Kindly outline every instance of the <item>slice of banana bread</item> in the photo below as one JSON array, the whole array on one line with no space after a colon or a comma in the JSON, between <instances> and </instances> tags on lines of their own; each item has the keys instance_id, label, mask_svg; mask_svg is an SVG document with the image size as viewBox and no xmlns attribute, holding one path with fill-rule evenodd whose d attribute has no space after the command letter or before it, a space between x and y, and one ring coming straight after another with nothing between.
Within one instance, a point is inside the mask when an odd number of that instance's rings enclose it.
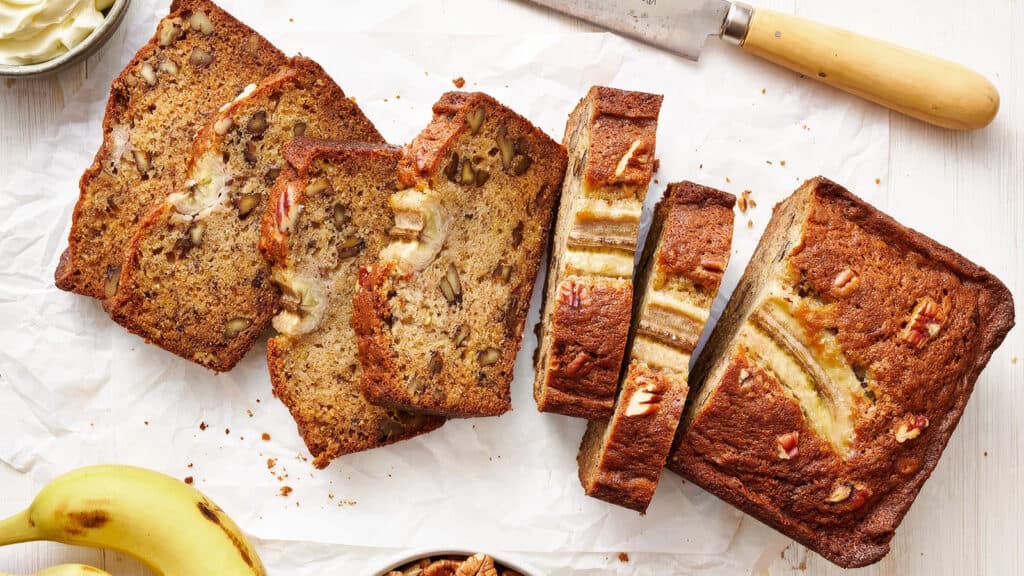
<instances>
[{"instance_id":1,"label":"slice of banana bread","mask_svg":"<svg viewBox=\"0 0 1024 576\"><path fill-rule=\"evenodd\" d=\"M434 120L406 149L400 168L401 183L405 188L390 199L395 218L391 244L382 252L378 262L361 270L353 323L359 340L363 392L372 403L454 417L498 415L510 409L510 381L542 252L546 245L566 163L565 149L523 118L485 94L451 92L434 105Z\"/></svg>"},{"instance_id":2,"label":"slice of banana bread","mask_svg":"<svg viewBox=\"0 0 1024 576\"><path fill-rule=\"evenodd\" d=\"M590 420L578 457L580 480L587 494L643 513L647 509L670 451L686 398L690 357L702 333L730 257L735 196L688 182L669 185L666 194L656 207L639 274L640 294L635 303L628 354L629 360L611 420Z\"/></svg>"},{"instance_id":3,"label":"slice of banana bread","mask_svg":"<svg viewBox=\"0 0 1024 576\"><path fill-rule=\"evenodd\" d=\"M196 133L217 111L218 107L238 95L246 86L260 81L286 63L288 59L265 39L208 0L174 0L170 15L162 20L153 38L143 46L112 84L103 124L103 142L92 164L80 179L80 196L75 207L68 246L55 273L56 284L61 289L101 299L113 297L119 283L125 250L141 222L154 206L188 178L185 170Z\"/></svg>"},{"instance_id":4,"label":"slice of banana bread","mask_svg":"<svg viewBox=\"0 0 1024 576\"><path fill-rule=\"evenodd\" d=\"M1015 321L1011 293L995 276L921 234L904 227L833 182L816 177L776 207L764 237L694 369L692 382L702 382L691 393L668 467L841 566L852 567L875 563L887 553L893 533L935 466L960 417L980 372Z\"/></svg>"},{"instance_id":5,"label":"slice of banana bread","mask_svg":"<svg viewBox=\"0 0 1024 576\"><path fill-rule=\"evenodd\" d=\"M268 342L268 365L275 394L289 409L318 469L341 455L382 446L433 430L444 423L442 418L377 407L368 403L357 388L360 374L355 335L351 327L352 303L360 265L373 261L387 242L392 219L387 199L397 188L397 166L402 151L385 145L329 142L299 137L285 147L286 166L272 191L262 222L260 249L271 265L274 282L282 288L284 308L273 322L279 334Z\"/></svg>"},{"instance_id":6,"label":"slice of banana bread","mask_svg":"<svg viewBox=\"0 0 1024 576\"><path fill-rule=\"evenodd\" d=\"M383 143L383 139L358 108L314 61L299 57L214 115L197 136L188 168L188 181L147 217L129 246L116 295L106 303L113 319L151 343L216 371L230 370L258 339L278 309L278 290L270 281L270 269L258 252L260 221L270 189L283 165L282 147L296 135Z\"/></svg>"},{"instance_id":7,"label":"slice of banana bread","mask_svg":"<svg viewBox=\"0 0 1024 576\"><path fill-rule=\"evenodd\" d=\"M570 171L565 176L564 189L551 251L539 336L534 393L539 411L603 420L611 416L629 332L634 263L642 206L653 171L657 122L662 96L594 86L569 117L564 142L572 158Z\"/></svg>"}]
</instances>

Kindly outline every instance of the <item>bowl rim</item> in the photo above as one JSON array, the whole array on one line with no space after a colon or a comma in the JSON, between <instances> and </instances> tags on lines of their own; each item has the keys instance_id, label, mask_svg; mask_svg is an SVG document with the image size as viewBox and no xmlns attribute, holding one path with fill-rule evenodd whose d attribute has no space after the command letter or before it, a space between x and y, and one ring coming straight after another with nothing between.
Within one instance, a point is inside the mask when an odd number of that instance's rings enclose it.
<instances>
[{"instance_id":1,"label":"bowl rim","mask_svg":"<svg viewBox=\"0 0 1024 576\"><path fill-rule=\"evenodd\" d=\"M471 556L480 552L457 548L436 549L432 548L422 548L400 553L387 562L383 568L373 573L374 576L382 576L386 573L410 562L433 556L460 555ZM518 559L512 558L503 552L496 553L484 552L493 558L496 562L525 576L541 576L542 574L539 570L524 563Z\"/></svg>"},{"instance_id":2,"label":"bowl rim","mask_svg":"<svg viewBox=\"0 0 1024 576\"><path fill-rule=\"evenodd\" d=\"M14 65L0 64L0 77L17 78L26 78L46 75L66 68L91 55L107 42L122 22L132 0L115 0L103 22L81 42L70 50L51 59L39 63Z\"/></svg>"}]
</instances>

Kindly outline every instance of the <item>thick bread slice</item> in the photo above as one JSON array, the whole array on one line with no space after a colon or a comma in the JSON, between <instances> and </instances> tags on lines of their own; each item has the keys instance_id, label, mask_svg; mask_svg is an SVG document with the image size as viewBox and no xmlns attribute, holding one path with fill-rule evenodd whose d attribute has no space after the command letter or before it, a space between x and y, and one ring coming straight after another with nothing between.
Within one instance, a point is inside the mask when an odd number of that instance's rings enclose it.
<instances>
[{"instance_id":1,"label":"thick bread slice","mask_svg":"<svg viewBox=\"0 0 1024 576\"><path fill-rule=\"evenodd\" d=\"M338 456L390 444L434 429L444 424L441 418L382 408L367 403L357 387L360 375L355 334L351 326L352 302L360 266L375 259L388 241L387 231L393 223L387 199L397 188L397 165L401 155L400 149L381 145L331 142L299 138L285 147L286 166L273 189L262 223L260 248L272 267L274 281L282 287L285 308L273 323L281 334L268 342L268 362L274 393L289 409L318 469Z\"/></svg>"},{"instance_id":2,"label":"thick bread slice","mask_svg":"<svg viewBox=\"0 0 1024 576\"><path fill-rule=\"evenodd\" d=\"M363 391L372 403L455 417L498 415L509 410L513 367L542 252L546 245L566 163L565 150L525 119L483 93L447 93L434 106L434 121L407 147L400 167L403 190L390 199L396 218L392 241L377 263L363 269L355 302L354 326L359 339Z\"/></svg>"},{"instance_id":3,"label":"thick bread slice","mask_svg":"<svg viewBox=\"0 0 1024 576\"><path fill-rule=\"evenodd\" d=\"M565 182L551 253L539 336L534 393L539 410L592 419L609 418L613 407L629 331L634 253L637 245L642 206L653 171L657 122L663 96L594 86L569 117L564 142L572 158Z\"/></svg>"},{"instance_id":4,"label":"thick bread slice","mask_svg":"<svg viewBox=\"0 0 1024 576\"><path fill-rule=\"evenodd\" d=\"M936 464L964 410L979 373L1015 322L1012 294L996 277L946 247L901 225L830 180L814 178L774 209L773 217L747 269L694 368L694 382L701 385L692 389L668 467L844 568L877 562L887 553L893 533Z\"/></svg>"},{"instance_id":5,"label":"thick bread slice","mask_svg":"<svg viewBox=\"0 0 1024 576\"><path fill-rule=\"evenodd\" d=\"M580 480L587 494L644 513L648 507L667 459L686 399L690 357L700 337L730 258L735 198L730 194L688 182L669 184L666 194L656 207L639 272L640 294L636 299L627 356L629 360L611 420L591 420L584 436L578 458Z\"/></svg>"},{"instance_id":6,"label":"thick bread slice","mask_svg":"<svg viewBox=\"0 0 1024 576\"><path fill-rule=\"evenodd\" d=\"M68 246L54 275L58 288L101 299L111 298L118 287L124 252L141 222L157 204L188 178L185 171L196 133L222 104L230 101L248 85L262 80L288 61L271 43L208 0L177 0L171 4L171 14L161 21L156 33L113 82L103 124L103 142L93 162L80 179L80 196L74 210Z\"/></svg>"},{"instance_id":7,"label":"thick bread slice","mask_svg":"<svg viewBox=\"0 0 1024 576\"><path fill-rule=\"evenodd\" d=\"M124 261L120 284L115 296L106 303L113 319L150 342L216 371L230 370L255 343L278 309L278 290L270 281L270 270L258 251L260 221L269 190L283 166L282 147L297 134L382 143L383 139L358 108L314 61L299 57L214 115L197 136L188 168L188 181L146 218L132 242Z\"/></svg>"}]
</instances>

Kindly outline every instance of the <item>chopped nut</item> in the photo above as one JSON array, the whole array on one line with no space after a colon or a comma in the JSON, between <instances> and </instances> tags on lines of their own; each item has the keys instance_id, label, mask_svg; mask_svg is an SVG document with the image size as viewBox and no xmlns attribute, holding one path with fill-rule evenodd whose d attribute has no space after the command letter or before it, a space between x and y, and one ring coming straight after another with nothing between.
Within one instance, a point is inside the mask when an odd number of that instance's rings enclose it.
<instances>
[{"instance_id":1,"label":"chopped nut","mask_svg":"<svg viewBox=\"0 0 1024 576\"><path fill-rule=\"evenodd\" d=\"M700 261L700 267L705 271L717 274L721 274L725 272L726 263L721 259L708 256L703 256Z\"/></svg>"},{"instance_id":2,"label":"chopped nut","mask_svg":"<svg viewBox=\"0 0 1024 576\"><path fill-rule=\"evenodd\" d=\"M512 172L515 175L522 175L527 172L532 164L532 160L530 157L523 154L518 154L513 158L511 166Z\"/></svg>"},{"instance_id":3,"label":"chopped nut","mask_svg":"<svg viewBox=\"0 0 1024 576\"><path fill-rule=\"evenodd\" d=\"M894 433L897 442L902 443L917 438L929 424L928 418L923 416L911 415L899 423Z\"/></svg>"},{"instance_id":4,"label":"chopped nut","mask_svg":"<svg viewBox=\"0 0 1024 576\"><path fill-rule=\"evenodd\" d=\"M230 320L225 324L224 335L229 338L235 338L252 324L251 320L247 318L235 318Z\"/></svg>"},{"instance_id":5,"label":"chopped nut","mask_svg":"<svg viewBox=\"0 0 1024 576\"><path fill-rule=\"evenodd\" d=\"M454 574L454 576L498 576L492 557L479 553L466 559L459 567Z\"/></svg>"},{"instance_id":6,"label":"chopped nut","mask_svg":"<svg viewBox=\"0 0 1024 576\"><path fill-rule=\"evenodd\" d=\"M160 28L158 41L159 47L167 47L181 37L183 32L182 28L183 22L181 18L173 18L162 23Z\"/></svg>"},{"instance_id":7,"label":"chopped nut","mask_svg":"<svg viewBox=\"0 0 1024 576\"><path fill-rule=\"evenodd\" d=\"M462 346L467 340L470 334L470 330L468 326L462 324L457 327L452 337L454 347L458 348Z\"/></svg>"},{"instance_id":8,"label":"chopped nut","mask_svg":"<svg viewBox=\"0 0 1024 576\"><path fill-rule=\"evenodd\" d=\"M134 150L133 155L137 168L141 174L146 174L149 170L151 166L149 153L139 150Z\"/></svg>"},{"instance_id":9,"label":"chopped nut","mask_svg":"<svg viewBox=\"0 0 1024 576\"><path fill-rule=\"evenodd\" d=\"M233 119L229 117L225 117L217 121L214 125L214 129L217 134L221 135L225 135L233 128L234 124Z\"/></svg>"},{"instance_id":10,"label":"chopped nut","mask_svg":"<svg viewBox=\"0 0 1024 576\"><path fill-rule=\"evenodd\" d=\"M116 293L118 288L122 270L120 266L108 266L106 271L104 283L104 294L107 299L112 298Z\"/></svg>"},{"instance_id":11,"label":"chopped nut","mask_svg":"<svg viewBox=\"0 0 1024 576\"><path fill-rule=\"evenodd\" d=\"M189 229L189 239L192 246L199 246L202 242L203 237L205 232L205 225L202 223L197 223Z\"/></svg>"},{"instance_id":12,"label":"chopped nut","mask_svg":"<svg viewBox=\"0 0 1024 576\"><path fill-rule=\"evenodd\" d=\"M140 73L142 77L148 85L153 86L157 84L157 77L155 71L150 63L146 62L141 66Z\"/></svg>"},{"instance_id":13,"label":"chopped nut","mask_svg":"<svg viewBox=\"0 0 1024 576\"><path fill-rule=\"evenodd\" d=\"M280 168L271 168L266 172L265 177L265 182L269 185L273 185L279 177L281 170Z\"/></svg>"},{"instance_id":14,"label":"chopped nut","mask_svg":"<svg viewBox=\"0 0 1024 576\"><path fill-rule=\"evenodd\" d=\"M798 448L799 436L799 432L795 431L777 436L776 441L777 454L780 459L787 460L791 459L797 456L799 452Z\"/></svg>"},{"instance_id":15,"label":"chopped nut","mask_svg":"<svg viewBox=\"0 0 1024 576\"><path fill-rule=\"evenodd\" d=\"M464 185L474 184L476 180L475 171L469 159L463 159L460 179L460 183Z\"/></svg>"},{"instance_id":16,"label":"chopped nut","mask_svg":"<svg viewBox=\"0 0 1024 576\"><path fill-rule=\"evenodd\" d=\"M747 208L753 208L757 206L757 204L751 197L752 192L750 190L746 190L742 192L740 197L737 201L737 205L741 212L744 213L749 209Z\"/></svg>"},{"instance_id":17,"label":"chopped nut","mask_svg":"<svg viewBox=\"0 0 1024 576\"><path fill-rule=\"evenodd\" d=\"M252 115L246 124L246 131L252 134L260 135L264 133L268 127L267 114L265 111L259 111Z\"/></svg>"},{"instance_id":18,"label":"chopped nut","mask_svg":"<svg viewBox=\"0 0 1024 576\"><path fill-rule=\"evenodd\" d=\"M191 28L200 31L202 34L207 35L211 34L214 30L214 26L208 16L202 11L196 11L191 15L190 22Z\"/></svg>"},{"instance_id":19,"label":"chopped nut","mask_svg":"<svg viewBox=\"0 0 1024 576\"><path fill-rule=\"evenodd\" d=\"M515 155L515 142L508 136L507 128L503 125L498 130L496 137L496 141L501 154L502 163L503 167L507 170L511 168L513 159Z\"/></svg>"},{"instance_id":20,"label":"chopped nut","mask_svg":"<svg viewBox=\"0 0 1024 576\"><path fill-rule=\"evenodd\" d=\"M439 287L448 303L452 305L457 305L461 303L462 299L462 290L461 283L458 271L454 264L449 264L445 275L439 283Z\"/></svg>"},{"instance_id":21,"label":"chopped nut","mask_svg":"<svg viewBox=\"0 0 1024 576\"><path fill-rule=\"evenodd\" d=\"M852 492L853 486L848 483L843 483L836 485L826 501L830 503L837 503L848 499Z\"/></svg>"},{"instance_id":22,"label":"chopped nut","mask_svg":"<svg viewBox=\"0 0 1024 576\"><path fill-rule=\"evenodd\" d=\"M565 282L560 286L559 295L559 302L574 308L578 308L586 304L589 297L589 286L570 280Z\"/></svg>"},{"instance_id":23,"label":"chopped nut","mask_svg":"<svg viewBox=\"0 0 1024 576\"><path fill-rule=\"evenodd\" d=\"M354 257L360 254L365 247L365 241L361 238L355 236L347 238L338 245L338 259L345 259Z\"/></svg>"},{"instance_id":24,"label":"chopped nut","mask_svg":"<svg viewBox=\"0 0 1024 576\"><path fill-rule=\"evenodd\" d=\"M459 169L460 163L459 158L457 153L453 152L449 162L445 168L444 173L448 179L452 182L458 183L460 179L459 178L460 173Z\"/></svg>"},{"instance_id":25,"label":"chopped nut","mask_svg":"<svg viewBox=\"0 0 1024 576\"><path fill-rule=\"evenodd\" d=\"M847 267L840 272L833 281L832 290L837 296L847 296L859 287L859 276L852 268Z\"/></svg>"},{"instance_id":26,"label":"chopped nut","mask_svg":"<svg viewBox=\"0 0 1024 576\"><path fill-rule=\"evenodd\" d=\"M430 375L434 375L438 374L442 371L443 367L443 360L437 351L432 352L427 366L427 370Z\"/></svg>"},{"instance_id":27,"label":"chopped nut","mask_svg":"<svg viewBox=\"0 0 1024 576\"><path fill-rule=\"evenodd\" d=\"M479 107L467 113L466 119L471 131L471 134L476 135L482 126L485 118L485 113L483 107Z\"/></svg>"},{"instance_id":28,"label":"chopped nut","mask_svg":"<svg viewBox=\"0 0 1024 576\"><path fill-rule=\"evenodd\" d=\"M490 172L484 168L480 168L476 170L475 177L475 186L479 187L483 186L488 181L490 176Z\"/></svg>"},{"instance_id":29,"label":"chopped nut","mask_svg":"<svg viewBox=\"0 0 1024 576\"><path fill-rule=\"evenodd\" d=\"M305 189L305 193L308 197L319 193L325 190L330 186L329 182L325 179L320 178L312 181L307 185Z\"/></svg>"},{"instance_id":30,"label":"chopped nut","mask_svg":"<svg viewBox=\"0 0 1024 576\"><path fill-rule=\"evenodd\" d=\"M194 66L202 68L211 64L213 60L213 55L199 47L195 47L191 53L190 58L190 63Z\"/></svg>"},{"instance_id":31,"label":"chopped nut","mask_svg":"<svg viewBox=\"0 0 1024 576\"><path fill-rule=\"evenodd\" d=\"M259 194L246 194L237 198L235 204L240 219L244 219L258 206L261 198Z\"/></svg>"},{"instance_id":32,"label":"chopped nut","mask_svg":"<svg viewBox=\"0 0 1024 576\"><path fill-rule=\"evenodd\" d=\"M254 140L246 143L245 149L243 153L243 157L250 166L255 166L259 160L258 151L258 145Z\"/></svg>"},{"instance_id":33,"label":"chopped nut","mask_svg":"<svg viewBox=\"0 0 1024 576\"><path fill-rule=\"evenodd\" d=\"M171 74L177 74L179 70L177 65L174 61L169 58L165 58L167 59L162 60L159 66L159 70L166 73Z\"/></svg>"},{"instance_id":34,"label":"chopped nut","mask_svg":"<svg viewBox=\"0 0 1024 576\"><path fill-rule=\"evenodd\" d=\"M333 208L333 215L332 219L334 224L335 230L341 230L350 222L351 218L348 208L342 204L336 204Z\"/></svg>"},{"instance_id":35,"label":"chopped nut","mask_svg":"<svg viewBox=\"0 0 1024 576\"><path fill-rule=\"evenodd\" d=\"M478 353L478 363L482 366L489 366L497 363L501 357L500 351L493 347L489 347Z\"/></svg>"},{"instance_id":36,"label":"chopped nut","mask_svg":"<svg viewBox=\"0 0 1024 576\"><path fill-rule=\"evenodd\" d=\"M924 297L918 301L905 327L899 336L916 348L921 348L932 338L940 332L944 319L943 312L937 303L929 297Z\"/></svg>"},{"instance_id":37,"label":"chopped nut","mask_svg":"<svg viewBox=\"0 0 1024 576\"><path fill-rule=\"evenodd\" d=\"M523 238L524 225L521 220L517 225L512 231L512 244L513 248L517 248L521 245Z\"/></svg>"},{"instance_id":38,"label":"chopped nut","mask_svg":"<svg viewBox=\"0 0 1024 576\"><path fill-rule=\"evenodd\" d=\"M645 416L656 412L660 409L660 404L663 398L663 392L658 388L658 383L643 377L636 378L642 386L630 395L624 415L628 417Z\"/></svg>"},{"instance_id":39,"label":"chopped nut","mask_svg":"<svg viewBox=\"0 0 1024 576\"><path fill-rule=\"evenodd\" d=\"M297 137L296 138L304 136L307 129L307 124L304 122L297 122L293 127L293 137Z\"/></svg>"},{"instance_id":40,"label":"chopped nut","mask_svg":"<svg viewBox=\"0 0 1024 576\"><path fill-rule=\"evenodd\" d=\"M513 269L512 265L499 264L492 273L492 279L496 280L500 280L501 282L506 283L510 280Z\"/></svg>"}]
</instances>

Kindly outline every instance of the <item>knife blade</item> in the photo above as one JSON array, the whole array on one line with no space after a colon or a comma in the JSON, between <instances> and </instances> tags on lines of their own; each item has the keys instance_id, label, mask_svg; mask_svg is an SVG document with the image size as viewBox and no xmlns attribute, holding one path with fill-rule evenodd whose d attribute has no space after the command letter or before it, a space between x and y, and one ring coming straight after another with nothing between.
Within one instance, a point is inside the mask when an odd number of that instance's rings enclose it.
<instances>
[{"instance_id":1,"label":"knife blade","mask_svg":"<svg viewBox=\"0 0 1024 576\"><path fill-rule=\"evenodd\" d=\"M722 35L724 23L734 5L726 0L531 0L538 4L587 21L627 36L665 49L694 61L698 60L707 37Z\"/></svg>"},{"instance_id":2,"label":"knife blade","mask_svg":"<svg viewBox=\"0 0 1024 576\"><path fill-rule=\"evenodd\" d=\"M726 0L529 0L535 3L590 22L696 61L709 36L717 36L749 53L834 87L931 124L952 129L977 129L988 125L998 113L1000 101L999 92L985 77L960 64L791 15Z\"/></svg>"}]
</instances>

